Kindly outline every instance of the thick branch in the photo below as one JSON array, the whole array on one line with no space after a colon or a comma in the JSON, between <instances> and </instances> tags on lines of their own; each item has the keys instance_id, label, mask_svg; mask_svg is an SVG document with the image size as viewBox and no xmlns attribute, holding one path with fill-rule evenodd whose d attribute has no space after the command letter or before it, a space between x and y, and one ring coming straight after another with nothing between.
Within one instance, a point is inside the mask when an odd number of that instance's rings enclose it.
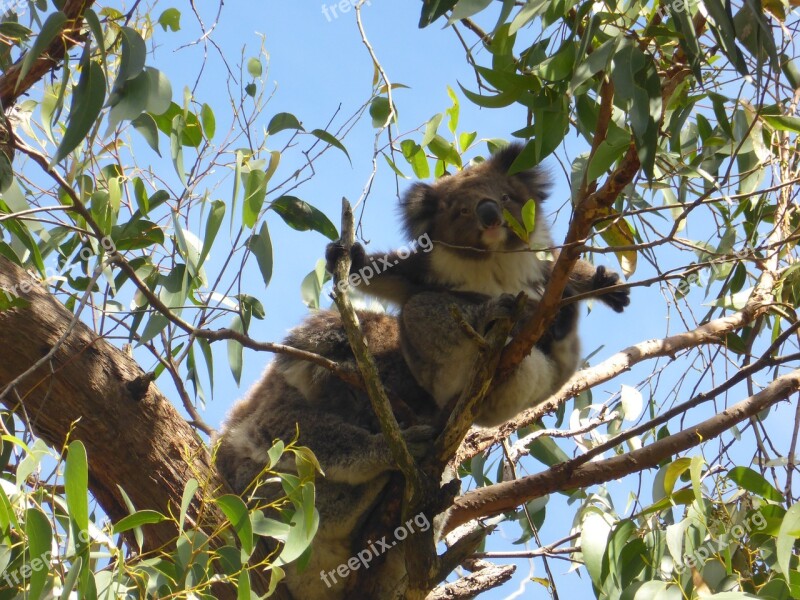
<instances>
[{"instance_id":1,"label":"thick branch","mask_svg":"<svg viewBox=\"0 0 800 600\"><path fill-rule=\"evenodd\" d=\"M5 406L26 418L34 433L57 449L63 447L68 438L81 440L86 447L89 459L91 491L110 519L117 520L127 515L128 511L117 486L122 485L137 509L155 509L165 514L178 513L185 482L191 477L210 481L213 488L220 487L204 444L171 404L146 377L134 360L78 321L49 361L21 381L3 400ZM36 283L21 268L0 256L0 288L26 300L29 306L0 311L0 346L4 350L0 368L0 388L4 388L48 352L65 333L73 315ZM172 521L146 527L145 546L151 550L172 541L178 532ZM193 503L195 517L199 513L201 499L197 496Z\"/></svg>"},{"instance_id":2,"label":"thick branch","mask_svg":"<svg viewBox=\"0 0 800 600\"><path fill-rule=\"evenodd\" d=\"M18 81L25 54L0 77L0 105L5 109L14 104L18 98L34 85L47 73L58 65L69 49L75 45L79 37L85 10L93 4L95 0L66 0L62 12L67 16L67 21L61 35L56 37L33 64L22 80Z\"/></svg>"}]
</instances>

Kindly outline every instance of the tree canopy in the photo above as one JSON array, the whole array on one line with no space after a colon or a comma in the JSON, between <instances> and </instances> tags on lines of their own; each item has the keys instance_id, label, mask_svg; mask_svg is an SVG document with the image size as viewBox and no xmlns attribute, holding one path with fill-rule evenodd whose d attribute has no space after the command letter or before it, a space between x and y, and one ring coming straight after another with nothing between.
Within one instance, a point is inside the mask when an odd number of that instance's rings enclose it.
<instances>
[{"instance_id":1,"label":"tree canopy","mask_svg":"<svg viewBox=\"0 0 800 600\"><path fill-rule=\"evenodd\" d=\"M414 181L456 172L516 138L526 144L512 171L544 164L556 181L549 206L559 234L554 251L555 268L538 309L509 343L501 330L485 359L499 363L495 374L476 368L475 390L502 378L529 352L559 308L568 275L580 257L620 269L631 292L633 315L611 319L589 304L585 364L556 395L495 429L472 429L457 407L434 457L440 474L448 464L463 481L442 525L449 549L437 558L432 531L404 540L411 582L407 598L508 597L526 568L525 597L556 597L568 590L600 598L799 598L797 444L800 426L799 299L800 67L794 34L798 25L795 0L632 0L625 3L570 0L428 0L402 7L403 18L429 36L455 39L470 78L454 78L447 63L439 66L442 106L420 97L388 67L398 59L433 62L409 45L388 56L378 51L366 14L381 18L381 3L349 0L322 5L321 23L348 20L354 42L371 67L362 98L352 93L328 114L280 102L282 88L269 83L271 40L249 29L247 3L122 3L87 0L18 0L4 5L0 25L0 345L0 598L288 597L278 584L288 563L303 562L318 519L314 509L315 458L289 439L271 447L269 470L285 484L284 521L272 519L231 493L214 472L209 407L239 395L218 384L229 372L239 384L245 362L267 363L266 353L284 353L315 362L354 384L379 389L378 380L256 334L268 322L285 331L295 298L268 310L262 299L282 265L304 270L300 296L311 311L330 304L324 262L299 266L276 231L294 230L315 244L340 238L340 192L324 181L345 164L359 179L355 233L372 241L371 219L392 214L386 199ZM406 479L385 514L432 509L413 464L402 464ZM176 41L197 60L178 73L160 48ZM327 61L294 64L297 75L339 76ZM237 19L244 39L222 45L218 24ZM406 107L423 104L431 118L409 123ZM282 455L294 456L298 473L279 472ZM510 136L487 127L501 114ZM263 537L281 541L275 554L266 552ZM373 574L352 573L354 591Z\"/></svg>"}]
</instances>

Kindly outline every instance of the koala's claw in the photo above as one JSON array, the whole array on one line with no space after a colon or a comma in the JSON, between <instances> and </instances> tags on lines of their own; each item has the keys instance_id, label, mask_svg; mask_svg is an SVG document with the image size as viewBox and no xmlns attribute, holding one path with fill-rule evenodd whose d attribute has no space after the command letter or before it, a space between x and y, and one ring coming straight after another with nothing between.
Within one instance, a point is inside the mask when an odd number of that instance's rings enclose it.
<instances>
[{"instance_id":1,"label":"koala's claw","mask_svg":"<svg viewBox=\"0 0 800 600\"><path fill-rule=\"evenodd\" d=\"M600 295L599 299L609 306L614 311L619 313L623 312L624 308L630 304L630 289L621 289L609 293ZM597 267L592 282L592 286L594 290L599 290L616 285L620 282L620 276L615 272L607 269L602 265Z\"/></svg>"},{"instance_id":2,"label":"koala's claw","mask_svg":"<svg viewBox=\"0 0 800 600\"><path fill-rule=\"evenodd\" d=\"M402 434L411 455L416 459L421 459L427 455L432 446L437 434L436 428L428 425L416 425L403 430Z\"/></svg>"},{"instance_id":3,"label":"koala's claw","mask_svg":"<svg viewBox=\"0 0 800 600\"><path fill-rule=\"evenodd\" d=\"M486 320L488 324L501 319L510 319L513 315L516 304L516 295L505 293L491 299L487 306Z\"/></svg>"},{"instance_id":4,"label":"koala's claw","mask_svg":"<svg viewBox=\"0 0 800 600\"><path fill-rule=\"evenodd\" d=\"M344 254L345 250L344 246L340 241L329 243L326 248L325 256L326 260L326 269L328 273L333 274L337 263ZM361 243L355 242L350 250L351 266L351 272L356 271L366 264L366 253Z\"/></svg>"}]
</instances>

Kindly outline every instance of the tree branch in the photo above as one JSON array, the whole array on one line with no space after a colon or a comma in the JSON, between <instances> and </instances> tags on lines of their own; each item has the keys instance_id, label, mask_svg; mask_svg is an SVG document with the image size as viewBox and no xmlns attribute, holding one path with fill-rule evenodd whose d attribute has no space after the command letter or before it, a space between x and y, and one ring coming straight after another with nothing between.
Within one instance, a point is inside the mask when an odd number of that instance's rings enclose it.
<instances>
[{"instance_id":1,"label":"tree branch","mask_svg":"<svg viewBox=\"0 0 800 600\"><path fill-rule=\"evenodd\" d=\"M67 0L61 11L68 17L60 36L55 38L34 62L24 78L20 80L21 67L26 55L25 54L0 77L0 104L5 110L13 105L19 97L35 84L48 72L57 66L64 57L70 48L74 46L80 38L80 32L83 22L83 14L94 2L94 0Z\"/></svg>"},{"instance_id":2,"label":"tree branch","mask_svg":"<svg viewBox=\"0 0 800 600\"><path fill-rule=\"evenodd\" d=\"M632 473L655 467L672 456L696 446L723 433L736 424L787 398L794 393L800 391L800 368L774 380L761 391L730 407L702 422L646 446L623 455L573 468L569 460L539 474L474 490L457 499L447 517L443 528L445 532L472 519L487 516L514 509L519 504L555 491L582 488L616 479Z\"/></svg>"}]
</instances>

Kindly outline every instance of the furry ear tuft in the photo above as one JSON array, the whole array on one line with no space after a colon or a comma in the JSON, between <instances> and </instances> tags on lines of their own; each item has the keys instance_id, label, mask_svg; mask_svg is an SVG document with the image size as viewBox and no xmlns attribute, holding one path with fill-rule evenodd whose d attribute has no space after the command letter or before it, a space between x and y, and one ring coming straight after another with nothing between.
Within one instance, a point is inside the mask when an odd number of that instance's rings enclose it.
<instances>
[{"instance_id":1,"label":"furry ear tuft","mask_svg":"<svg viewBox=\"0 0 800 600\"><path fill-rule=\"evenodd\" d=\"M544 169L538 165L531 168L516 173L510 176L518 180L528 189L530 196L538 201L542 201L548 196L551 185L551 181ZM520 142L512 142L507 146L496 151L489 159L492 167L502 173L506 174L514 162L520 155L526 146Z\"/></svg>"},{"instance_id":2,"label":"furry ear tuft","mask_svg":"<svg viewBox=\"0 0 800 600\"><path fill-rule=\"evenodd\" d=\"M434 219L438 211L439 205L439 198L433 187L425 183L417 182L405 193L400 203L399 209L404 228L409 239L416 239L427 233L430 234Z\"/></svg>"}]
</instances>

